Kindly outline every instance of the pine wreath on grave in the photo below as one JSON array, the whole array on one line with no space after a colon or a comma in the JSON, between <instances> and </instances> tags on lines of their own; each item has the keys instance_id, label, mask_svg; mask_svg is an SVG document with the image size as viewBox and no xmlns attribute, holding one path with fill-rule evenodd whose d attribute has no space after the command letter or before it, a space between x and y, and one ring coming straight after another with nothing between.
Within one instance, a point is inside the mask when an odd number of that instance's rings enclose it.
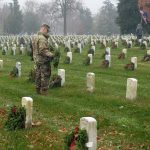
<instances>
[{"instance_id":1,"label":"pine wreath on grave","mask_svg":"<svg viewBox=\"0 0 150 150\"><path fill-rule=\"evenodd\" d=\"M6 52L3 48L2 53L2 55L6 55Z\"/></svg>"},{"instance_id":2,"label":"pine wreath on grave","mask_svg":"<svg viewBox=\"0 0 150 150\"><path fill-rule=\"evenodd\" d=\"M142 50L146 49L146 45L142 42L141 47L140 45L141 49L144 49Z\"/></svg>"},{"instance_id":3,"label":"pine wreath on grave","mask_svg":"<svg viewBox=\"0 0 150 150\"><path fill-rule=\"evenodd\" d=\"M150 55L146 54L145 54L142 60L144 62L150 61Z\"/></svg>"},{"instance_id":4,"label":"pine wreath on grave","mask_svg":"<svg viewBox=\"0 0 150 150\"><path fill-rule=\"evenodd\" d=\"M65 47L64 52L69 52L70 51L68 47Z\"/></svg>"},{"instance_id":5,"label":"pine wreath on grave","mask_svg":"<svg viewBox=\"0 0 150 150\"><path fill-rule=\"evenodd\" d=\"M102 57L100 58L105 59L105 56L109 54L108 53L106 50L102 55Z\"/></svg>"},{"instance_id":6,"label":"pine wreath on grave","mask_svg":"<svg viewBox=\"0 0 150 150\"><path fill-rule=\"evenodd\" d=\"M62 78L58 75L53 75L51 78L49 87L52 88L62 87L61 86L61 82Z\"/></svg>"},{"instance_id":7,"label":"pine wreath on grave","mask_svg":"<svg viewBox=\"0 0 150 150\"><path fill-rule=\"evenodd\" d=\"M124 68L127 70L134 71L135 68L134 63L130 62L132 63L126 65Z\"/></svg>"},{"instance_id":8,"label":"pine wreath on grave","mask_svg":"<svg viewBox=\"0 0 150 150\"><path fill-rule=\"evenodd\" d=\"M94 57L94 51L91 47L88 51L88 54L92 54Z\"/></svg>"},{"instance_id":9,"label":"pine wreath on grave","mask_svg":"<svg viewBox=\"0 0 150 150\"><path fill-rule=\"evenodd\" d=\"M17 77L18 75L18 68L15 66L14 66L12 71L10 73L10 77Z\"/></svg>"},{"instance_id":10,"label":"pine wreath on grave","mask_svg":"<svg viewBox=\"0 0 150 150\"><path fill-rule=\"evenodd\" d=\"M35 82L36 73L34 68L30 70L32 71L29 72L29 79L27 79L31 82Z\"/></svg>"},{"instance_id":11,"label":"pine wreath on grave","mask_svg":"<svg viewBox=\"0 0 150 150\"><path fill-rule=\"evenodd\" d=\"M109 61L108 60L104 60L103 62L102 60L102 67L104 68L108 68L109 66Z\"/></svg>"},{"instance_id":12,"label":"pine wreath on grave","mask_svg":"<svg viewBox=\"0 0 150 150\"><path fill-rule=\"evenodd\" d=\"M139 41L137 40L135 40L135 45L136 47L140 46Z\"/></svg>"},{"instance_id":13,"label":"pine wreath on grave","mask_svg":"<svg viewBox=\"0 0 150 150\"><path fill-rule=\"evenodd\" d=\"M82 130L77 127L73 130L67 135L66 136L64 140L65 144L65 150L88 150L87 146L86 148L86 144L88 141L88 136L86 130Z\"/></svg>"},{"instance_id":14,"label":"pine wreath on grave","mask_svg":"<svg viewBox=\"0 0 150 150\"><path fill-rule=\"evenodd\" d=\"M83 64L88 66L89 64L90 66L90 57L87 57L83 62Z\"/></svg>"},{"instance_id":15,"label":"pine wreath on grave","mask_svg":"<svg viewBox=\"0 0 150 150\"><path fill-rule=\"evenodd\" d=\"M53 60L53 64L54 68L58 68L60 57L61 55L60 50L55 50L54 59Z\"/></svg>"},{"instance_id":16,"label":"pine wreath on grave","mask_svg":"<svg viewBox=\"0 0 150 150\"><path fill-rule=\"evenodd\" d=\"M125 54L123 52L119 54L118 59L125 59Z\"/></svg>"},{"instance_id":17,"label":"pine wreath on grave","mask_svg":"<svg viewBox=\"0 0 150 150\"><path fill-rule=\"evenodd\" d=\"M111 46L113 50L114 49L117 48L117 44L116 46L115 42L112 42Z\"/></svg>"},{"instance_id":18,"label":"pine wreath on grave","mask_svg":"<svg viewBox=\"0 0 150 150\"><path fill-rule=\"evenodd\" d=\"M74 48L74 46L72 42L71 44L71 48Z\"/></svg>"},{"instance_id":19,"label":"pine wreath on grave","mask_svg":"<svg viewBox=\"0 0 150 150\"><path fill-rule=\"evenodd\" d=\"M80 48L75 48L74 51L74 53L80 53Z\"/></svg>"},{"instance_id":20,"label":"pine wreath on grave","mask_svg":"<svg viewBox=\"0 0 150 150\"><path fill-rule=\"evenodd\" d=\"M7 122L6 120L5 127L6 129L11 130L24 129L25 127L26 112L24 107L18 107L14 106L9 108Z\"/></svg>"},{"instance_id":21,"label":"pine wreath on grave","mask_svg":"<svg viewBox=\"0 0 150 150\"><path fill-rule=\"evenodd\" d=\"M131 46L131 43L128 43L127 46L127 48L131 48L132 44Z\"/></svg>"},{"instance_id":22,"label":"pine wreath on grave","mask_svg":"<svg viewBox=\"0 0 150 150\"><path fill-rule=\"evenodd\" d=\"M69 56L66 56L64 63L66 64L70 64L70 60L71 61Z\"/></svg>"}]
</instances>

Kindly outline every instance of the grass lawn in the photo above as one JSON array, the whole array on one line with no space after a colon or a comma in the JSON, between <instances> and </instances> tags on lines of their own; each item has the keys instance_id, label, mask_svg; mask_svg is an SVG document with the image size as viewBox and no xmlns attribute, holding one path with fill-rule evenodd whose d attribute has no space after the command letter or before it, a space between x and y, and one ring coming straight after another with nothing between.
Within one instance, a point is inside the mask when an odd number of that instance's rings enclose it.
<instances>
[{"instance_id":1,"label":"grass lawn","mask_svg":"<svg viewBox=\"0 0 150 150\"><path fill-rule=\"evenodd\" d=\"M73 63L68 65L63 63L66 55L62 47L61 56L61 60L59 68L66 70L66 82L64 87L49 90L48 96L40 96L35 93L34 83L27 82L29 73L34 64L30 60L30 56L20 55L13 56L9 54L5 56L0 54L0 59L4 59L4 68L0 72L0 150L27 150L31 149L40 150L64 150L64 135L72 129L79 125L80 118L89 116L96 118L98 125L98 150L150 150L150 62L144 63L140 61L146 52L146 50L141 50L137 48L128 49L128 57L124 60L118 60L117 58L123 47L111 50L112 58L112 67L108 69L105 69L101 67L102 58L101 57L105 50L101 48L99 44L96 45L96 54L93 59L93 64L89 66L84 66L83 61L87 56L88 46L84 48L82 54L73 53ZM6 110L8 105L21 105L21 97L28 96L32 97L34 101L33 112L33 121L38 121L42 122L42 125L31 129L15 131L8 131L4 129L4 124L7 118L7 114ZM138 79L138 97L136 101L132 102L125 100L127 78L131 78L130 77ZM86 74L89 72L94 72L96 76L96 88L95 92L91 94L86 91ZM19 78L9 79L9 73L17 61L22 62L22 76ZM138 56L138 68L134 71L128 71L124 70L124 65L130 62L132 56ZM57 73L57 69L52 68L52 74Z\"/></svg>"}]
</instances>

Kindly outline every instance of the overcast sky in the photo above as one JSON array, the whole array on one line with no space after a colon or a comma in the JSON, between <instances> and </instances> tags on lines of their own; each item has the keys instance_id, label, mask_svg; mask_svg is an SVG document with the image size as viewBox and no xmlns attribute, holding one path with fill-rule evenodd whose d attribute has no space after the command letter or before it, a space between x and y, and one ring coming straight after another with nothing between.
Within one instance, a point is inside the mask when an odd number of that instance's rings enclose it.
<instances>
[{"instance_id":1,"label":"overcast sky","mask_svg":"<svg viewBox=\"0 0 150 150\"><path fill-rule=\"evenodd\" d=\"M91 9L92 13L95 14L99 9L102 5L105 0L80 0L83 2L84 6L86 6ZM0 4L2 2L10 2L13 0L0 0ZM21 5L27 0L18 0ZM117 0L111 0L112 3L116 5L117 5ZM40 2L38 1L45 2L43 1L47 2L52 0L36 0L36 1Z\"/></svg>"}]
</instances>

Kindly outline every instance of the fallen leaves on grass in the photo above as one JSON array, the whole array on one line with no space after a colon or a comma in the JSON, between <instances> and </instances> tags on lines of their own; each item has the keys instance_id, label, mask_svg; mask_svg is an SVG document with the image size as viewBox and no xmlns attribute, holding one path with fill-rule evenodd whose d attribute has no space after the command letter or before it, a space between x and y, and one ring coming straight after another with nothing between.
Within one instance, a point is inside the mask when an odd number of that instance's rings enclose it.
<instances>
[{"instance_id":1,"label":"fallen leaves on grass","mask_svg":"<svg viewBox=\"0 0 150 150\"><path fill-rule=\"evenodd\" d=\"M60 131L59 129L58 131L62 133L67 133L68 131L65 127L61 127Z\"/></svg>"},{"instance_id":2,"label":"fallen leaves on grass","mask_svg":"<svg viewBox=\"0 0 150 150\"><path fill-rule=\"evenodd\" d=\"M39 122L32 122L32 127L37 127L42 125L42 122L38 121Z\"/></svg>"},{"instance_id":3,"label":"fallen leaves on grass","mask_svg":"<svg viewBox=\"0 0 150 150\"><path fill-rule=\"evenodd\" d=\"M0 115L1 117L5 117L7 113L6 109L2 108L0 110Z\"/></svg>"}]
</instances>

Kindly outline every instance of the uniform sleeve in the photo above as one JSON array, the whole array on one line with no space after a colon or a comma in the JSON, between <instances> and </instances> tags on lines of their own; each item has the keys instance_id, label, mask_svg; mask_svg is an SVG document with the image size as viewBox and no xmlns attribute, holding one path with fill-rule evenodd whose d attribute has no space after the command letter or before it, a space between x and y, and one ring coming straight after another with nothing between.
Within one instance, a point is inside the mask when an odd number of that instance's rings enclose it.
<instances>
[{"instance_id":1,"label":"uniform sleeve","mask_svg":"<svg viewBox=\"0 0 150 150\"><path fill-rule=\"evenodd\" d=\"M39 42L39 54L43 56L50 57L52 57L54 55L49 51L48 42L49 41L42 39L40 39Z\"/></svg>"}]
</instances>

